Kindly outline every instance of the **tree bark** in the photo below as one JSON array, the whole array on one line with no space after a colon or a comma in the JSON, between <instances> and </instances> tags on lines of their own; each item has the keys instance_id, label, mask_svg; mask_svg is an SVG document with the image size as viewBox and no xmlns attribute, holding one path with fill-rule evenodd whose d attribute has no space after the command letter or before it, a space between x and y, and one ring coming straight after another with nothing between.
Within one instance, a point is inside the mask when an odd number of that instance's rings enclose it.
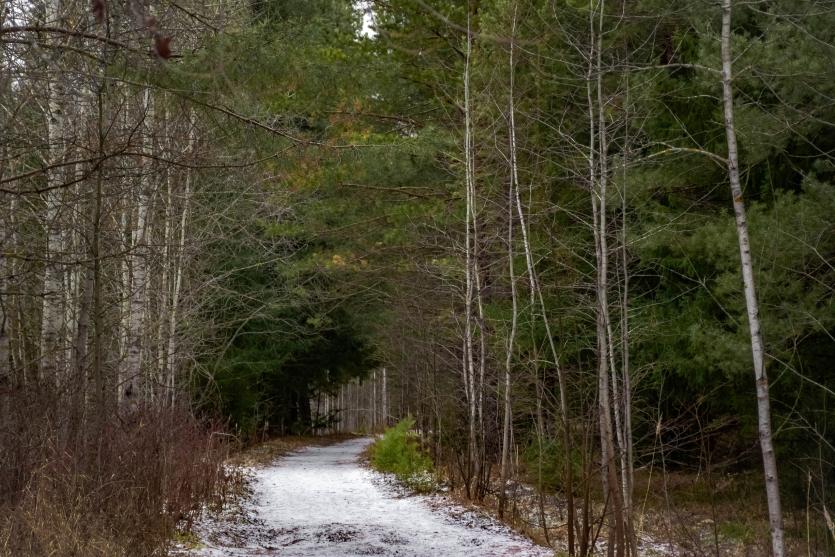
<instances>
[{"instance_id":1,"label":"tree bark","mask_svg":"<svg viewBox=\"0 0 835 557\"><path fill-rule=\"evenodd\" d=\"M44 226L46 233L46 251L43 280L41 325L39 379L56 384L62 379L63 371L62 325L64 316L62 308L63 274L64 268L60 258L63 238L60 219L63 190L60 186L63 181L64 170L59 166L46 172L48 190L45 195L45 209ZM53 66L54 80L47 83L46 121L48 162L50 166L57 165L64 161L65 109L66 101L65 92L61 84L62 75ZM61 18L62 4L61 0L52 0L47 3L45 15L47 22L58 22Z\"/></svg>"},{"instance_id":2,"label":"tree bark","mask_svg":"<svg viewBox=\"0 0 835 557\"><path fill-rule=\"evenodd\" d=\"M623 415L623 437L625 441L621 463L624 500L624 509L626 524L626 535L632 557L638 556L637 541L634 525L633 507L634 475L634 456L632 422L632 389L630 373L629 330L629 274L627 252L627 201L626 197L627 181L627 163L630 155L629 116L629 75L626 79L625 107L625 148L622 157L622 173L621 196L622 205L621 218L621 259L622 279L621 304L621 359Z\"/></svg>"},{"instance_id":3,"label":"tree bark","mask_svg":"<svg viewBox=\"0 0 835 557\"><path fill-rule=\"evenodd\" d=\"M477 454L476 421L477 415L475 364L474 357L473 306L475 285L474 274L475 258L473 254L473 239L471 233L471 225L474 219L474 186L472 126L470 80L470 69L472 50L472 37L468 14L466 56L464 77L465 155L466 216L465 231L465 331L464 346L464 377L465 389L468 406L468 444L466 489L468 498L471 494L471 479L475 473Z\"/></svg>"},{"instance_id":4,"label":"tree bark","mask_svg":"<svg viewBox=\"0 0 835 557\"><path fill-rule=\"evenodd\" d=\"M500 472L500 483L499 518L503 517L507 498L507 484L509 472L509 456L512 419L511 396L511 377L515 338L517 329L518 297L514 264L514 195L518 181L514 110L514 43L516 20L516 15L514 10L513 25L511 37L509 61L510 69L509 102L509 138L510 160L510 179L508 191L507 235L509 280L511 288L512 313L511 318L511 328L508 336L506 354L504 384L504 407Z\"/></svg>"},{"instance_id":5,"label":"tree bark","mask_svg":"<svg viewBox=\"0 0 835 557\"><path fill-rule=\"evenodd\" d=\"M120 382L123 405L131 412L144 399L145 384L142 366L143 326L146 304L148 254L146 239L149 218L150 202L150 164L143 169L139 185L139 192L137 197L136 218L132 221L131 240L131 253L129 257L131 270L130 285L130 301L128 313L126 346L127 352L124 368L124 374ZM143 149L147 152L152 151L153 99L150 89L145 89L141 111L145 124L141 127L146 130L143 140Z\"/></svg>"},{"instance_id":6,"label":"tree bark","mask_svg":"<svg viewBox=\"0 0 835 557\"><path fill-rule=\"evenodd\" d=\"M723 107L728 156L728 173L732 194L749 328L756 388L759 436L762 454L773 553L775 557L782 557L785 553L783 524L776 458L773 444L768 380L764 363L764 351L754 279L746 212L739 173L739 160L734 118L734 97L732 85L732 61L731 30L732 0L722 0L722 31L721 40Z\"/></svg>"},{"instance_id":7,"label":"tree bark","mask_svg":"<svg viewBox=\"0 0 835 557\"><path fill-rule=\"evenodd\" d=\"M388 402L388 398L387 371L386 367L382 367L382 414L383 426L384 428L388 427L389 422L388 419L389 411Z\"/></svg>"},{"instance_id":8,"label":"tree bark","mask_svg":"<svg viewBox=\"0 0 835 557\"><path fill-rule=\"evenodd\" d=\"M612 510L612 517L609 522L607 552L620 557L624 554L624 534L622 494L617 472L612 414L613 401L610 382L610 324L608 294L608 256L606 206L608 175L608 146L602 89L602 26L605 4L601 0L595 30L594 9L590 13L590 32L591 54L589 58L588 83L587 90L590 127L589 150L589 180L591 193L596 261L597 327L598 389L599 424L601 440L601 465L607 504ZM596 106L592 99L591 87L593 80L596 85L597 99Z\"/></svg>"},{"instance_id":9,"label":"tree bark","mask_svg":"<svg viewBox=\"0 0 835 557\"><path fill-rule=\"evenodd\" d=\"M11 222L11 202L8 207L0 205L0 211L9 211L8 216L4 215L0 227L0 391L12 381L11 365L10 319L11 313L9 290L7 277L11 276L6 253L11 251L9 246L12 235ZM2 179L5 169L5 153L0 152L0 179ZM5 409L0 405L0 412L5 413ZM2 15L0 15L0 21L2 21Z\"/></svg>"}]
</instances>

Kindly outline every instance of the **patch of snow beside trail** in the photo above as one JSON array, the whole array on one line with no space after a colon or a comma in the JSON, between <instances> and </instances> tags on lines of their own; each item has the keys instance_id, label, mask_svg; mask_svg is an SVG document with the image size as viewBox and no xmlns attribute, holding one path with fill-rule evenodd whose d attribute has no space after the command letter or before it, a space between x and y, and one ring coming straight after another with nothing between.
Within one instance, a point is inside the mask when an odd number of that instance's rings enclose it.
<instances>
[{"instance_id":1,"label":"patch of snow beside trail","mask_svg":"<svg viewBox=\"0 0 835 557\"><path fill-rule=\"evenodd\" d=\"M554 555L551 550L538 546L485 515L453 506L439 505L437 499L430 496L405 496L385 481L385 477L362 466L358 461L360 454L373 441L367 437L324 447L311 447L282 459L275 465L253 470L253 498L231 516L208 518L197 526L196 530L204 546L188 554L197 557L244 557L270 555L293 557L323 556L344 557L372 555L414 557L498 557L502 556L543 557Z\"/></svg>"}]
</instances>

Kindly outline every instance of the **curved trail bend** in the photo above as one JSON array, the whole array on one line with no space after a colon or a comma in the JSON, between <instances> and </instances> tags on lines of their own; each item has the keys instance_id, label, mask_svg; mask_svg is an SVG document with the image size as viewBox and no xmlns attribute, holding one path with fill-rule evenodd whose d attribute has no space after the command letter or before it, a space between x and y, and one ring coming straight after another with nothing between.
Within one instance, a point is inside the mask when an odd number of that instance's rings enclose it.
<instances>
[{"instance_id":1,"label":"curved trail bend","mask_svg":"<svg viewBox=\"0 0 835 557\"><path fill-rule=\"evenodd\" d=\"M242 557L276 555L292 557L323 556L341 557L379 555L426 557L500 556L543 557L552 555L551 551L538 546L491 519L460 507L439 504L439 498L428 496L403 496L386 483L383 476L362 466L357 459L372 439L362 438L324 447L311 447L281 459L278 463L254 470L254 497L230 520L221 519L207 520L196 528L205 546L191 554L206 557Z\"/></svg>"}]
</instances>

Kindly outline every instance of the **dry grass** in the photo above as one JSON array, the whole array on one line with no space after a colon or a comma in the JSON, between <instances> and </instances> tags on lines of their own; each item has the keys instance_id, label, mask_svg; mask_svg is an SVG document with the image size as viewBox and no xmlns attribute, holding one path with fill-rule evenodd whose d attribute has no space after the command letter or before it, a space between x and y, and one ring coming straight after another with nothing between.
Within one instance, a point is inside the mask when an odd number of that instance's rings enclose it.
<instances>
[{"instance_id":1,"label":"dry grass","mask_svg":"<svg viewBox=\"0 0 835 557\"><path fill-rule=\"evenodd\" d=\"M0 418L0 555L11 557L146 557L165 554L178 523L187 522L199 513L205 505L220 504L234 484L223 463L230 446L217 428L207 427L184 408L146 409L138 411L124 422L116 417L72 423L60 420L55 407L45 403L44 397L30 396Z\"/></svg>"},{"instance_id":2,"label":"dry grass","mask_svg":"<svg viewBox=\"0 0 835 557\"><path fill-rule=\"evenodd\" d=\"M636 527L645 555L669 555L743 557L770 556L770 537L762 479L756 472L708 477L695 472L675 471L664 474L659 470L642 469L636 472L635 503ZM567 545L566 502L563 494L547 494L544 499L544 513L548 531L547 541L540 521L539 496L535 488L523 483L515 483L510 490L504 522L518 532L543 545L564 549ZM821 556L830 554L825 531L811 531L813 539L807 540L805 513L796 510L785 514L789 556ZM498 519L498 477L493 477L488 495L481 501L475 502L467 499L463 488L459 487L448 495L455 503L468 508L478 508ZM603 507L600 500L592 501L595 516L599 516ZM605 538L606 528L600 530L600 542Z\"/></svg>"},{"instance_id":3,"label":"dry grass","mask_svg":"<svg viewBox=\"0 0 835 557\"><path fill-rule=\"evenodd\" d=\"M768 516L761 475L756 472L707 476L691 471L667 471L643 469L635 471L635 522L643 554L734 557L765 557L771 554ZM538 492L532 485L514 482L510 488L504 523L540 544L562 550L567 547L566 500L563 493L547 493L544 497L543 509L548 531L547 540L542 528ZM805 511L788 509L784 513L787 537L788 555L800 557L830 555L826 530L818 524L817 531L812 523L811 535L804 529L806 524ZM468 500L462 485L447 494L453 502L464 507L479 509L498 519L499 478L494 476L487 494L482 501ZM596 482L593 488L593 515L599 518L604 506L599 498L601 489ZM598 541L605 541L606 527L600 529Z\"/></svg>"}]
</instances>

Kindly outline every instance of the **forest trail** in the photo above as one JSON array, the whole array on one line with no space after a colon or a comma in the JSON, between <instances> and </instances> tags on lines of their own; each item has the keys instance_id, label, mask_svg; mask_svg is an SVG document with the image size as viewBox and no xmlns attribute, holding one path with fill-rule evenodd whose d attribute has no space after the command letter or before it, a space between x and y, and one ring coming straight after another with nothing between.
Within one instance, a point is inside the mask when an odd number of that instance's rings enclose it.
<instances>
[{"instance_id":1,"label":"forest trail","mask_svg":"<svg viewBox=\"0 0 835 557\"><path fill-rule=\"evenodd\" d=\"M269 466L254 470L253 497L230 516L207 520L196 527L204 546L189 555L205 557L242 557L270 555L293 556L328 556L339 557L379 555L426 557L493 556L545 557L553 553L536 545L488 517L460 507L446 505L438 496L405 496L388 483L385 477L363 466L359 461L361 453L373 441L367 437L322 447L310 447L288 456Z\"/></svg>"}]
</instances>

